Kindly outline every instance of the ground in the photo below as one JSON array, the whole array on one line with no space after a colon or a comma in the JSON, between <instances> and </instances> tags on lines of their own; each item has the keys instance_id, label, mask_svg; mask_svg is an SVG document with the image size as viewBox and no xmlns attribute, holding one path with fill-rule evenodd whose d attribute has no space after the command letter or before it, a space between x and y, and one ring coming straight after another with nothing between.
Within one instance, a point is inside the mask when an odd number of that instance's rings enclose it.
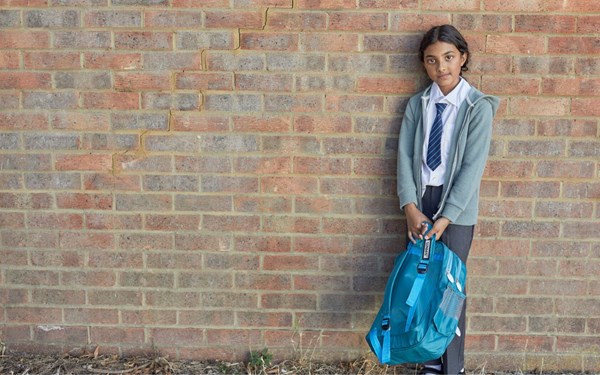
<instances>
[{"instance_id":1,"label":"ground","mask_svg":"<svg viewBox=\"0 0 600 375\"><path fill-rule=\"evenodd\" d=\"M380 366L372 358L362 358L353 362L327 363L318 363L304 360L277 362L271 363L271 355L267 352L258 352L246 362L240 362L236 363L209 361L175 360L159 356L120 357L113 355L100 355L98 348L91 352L74 353L58 355L48 355L12 352L4 348L0 353L0 375L90 375L95 374L118 375L122 374L133 375L147 374L166 375L217 375L221 374L274 375L331 375L336 374L343 375L347 374L368 375L416 375L415 367L392 366ZM470 375L534 375L532 374L499 372L477 369L466 373Z\"/></svg>"}]
</instances>

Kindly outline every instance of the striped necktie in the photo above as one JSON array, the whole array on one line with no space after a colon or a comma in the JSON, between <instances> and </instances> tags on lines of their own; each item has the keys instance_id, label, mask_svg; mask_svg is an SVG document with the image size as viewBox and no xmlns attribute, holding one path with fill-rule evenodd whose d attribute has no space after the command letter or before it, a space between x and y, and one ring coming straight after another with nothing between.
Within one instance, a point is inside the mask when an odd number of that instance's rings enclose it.
<instances>
[{"instance_id":1,"label":"striped necktie","mask_svg":"<svg viewBox=\"0 0 600 375\"><path fill-rule=\"evenodd\" d=\"M442 114L447 105L447 104L442 103L435 104L436 108L436 114L430 133L428 144L427 158L426 163L433 172L441 163L441 140L443 128Z\"/></svg>"}]
</instances>

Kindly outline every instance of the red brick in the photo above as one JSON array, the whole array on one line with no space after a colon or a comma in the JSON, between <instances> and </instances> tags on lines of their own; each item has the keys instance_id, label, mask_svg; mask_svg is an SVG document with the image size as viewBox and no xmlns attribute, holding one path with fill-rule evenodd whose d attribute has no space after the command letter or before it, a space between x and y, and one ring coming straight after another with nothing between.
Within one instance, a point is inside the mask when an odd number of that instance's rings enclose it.
<instances>
[{"instance_id":1,"label":"red brick","mask_svg":"<svg viewBox=\"0 0 600 375\"><path fill-rule=\"evenodd\" d=\"M108 209L112 209L113 203L112 194L96 194L74 193L56 193L56 204L58 208L77 209L98 209L103 210Z\"/></svg>"},{"instance_id":2,"label":"red brick","mask_svg":"<svg viewBox=\"0 0 600 375\"><path fill-rule=\"evenodd\" d=\"M41 113L13 112L4 112L0 114L0 129L7 130L47 130L49 126L47 116Z\"/></svg>"},{"instance_id":3,"label":"red brick","mask_svg":"<svg viewBox=\"0 0 600 375\"><path fill-rule=\"evenodd\" d=\"M562 178L592 178L594 174L594 168L593 163L584 161L580 162L567 160L561 161L542 161L537 164L537 174L539 177Z\"/></svg>"},{"instance_id":4,"label":"red brick","mask_svg":"<svg viewBox=\"0 0 600 375\"><path fill-rule=\"evenodd\" d=\"M380 96L366 96L334 95L328 95L326 98L326 107L328 111L337 112L383 112L384 98Z\"/></svg>"},{"instance_id":5,"label":"red brick","mask_svg":"<svg viewBox=\"0 0 600 375\"><path fill-rule=\"evenodd\" d=\"M67 232L62 235L60 239L60 246L64 249L113 249L115 245L114 236L109 233L101 233L71 232Z\"/></svg>"},{"instance_id":6,"label":"red brick","mask_svg":"<svg viewBox=\"0 0 600 375\"><path fill-rule=\"evenodd\" d=\"M149 230L170 231L184 231L195 230L199 228L200 219L200 215L152 215L150 214L145 216L145 229Z\"/></svg>"},{"instance_id":7,"label":"red brick","mask_svg":"<svg viewBox=\"0 0 600 375\"><path fill-rule=\"evenodd\" d=\"M234 171L242 173L267 174L289 174L292 170L292 164L289 157L241 157L234 160Z\"/></svg>"},{"instance_id":8,"label":"red brick","mask_svg":"<svg viewBox=\"0 0 600 375\"><path fill-rule=\"evenodd\" d=\"M584 219L582 218L592 219L593 207L587 203L559 202L537 202L535 213L537 217L551 217L564 219L573 218Z\"/></svg>"},{"instance_id":9,"label":"red brick","mask_svg":"<svg viewBox=\"0 0 600 375\"><path fill-rule=\"evenodd\" d=\"M298 0L295 5L299 9L316 9L320 10L327 9L336 9L334 10L343 9L356 9L356 0L329 0L325 1L319 0Z\"/></svg>"},{"instance_id":10,"label":"red brick","mask_svg":"<svg viewBox=\"0 0 600 375\"><path fill-rule=\"evenodd\" d=\"M205 12L205 28L233 28L256 29L261 29L263 26L263 12L235 10L229 11L214 11L210 10Z\"/></svg>"},{"instance_id":11,"label":"red brick","mask_svg":"<svg viewBox=\"0 0 600 375\"><path fill-rule=\"evenodd\" d=\"M92 290L88 292L89 305L100 305L115 306L115 305L123 307L130 306L142 306L142 293L137 291L111 290Z\"/></svg>"},{"instance_id":12,"label":"red brick","mask_svg":"<svg viewBox=\"0 0 600 375\"><path fill-rule=\"evenodd\" d=\"M33 290L32 297L32 303L42 305L80 305L85 304L85 292L82 290L66 290L44 289Z\"/></svg>"},{"instance_id":13,"label":"red brick","mask_svg":"<svg viewBox=\"0 0 600 375\"><path fill-rule=\"evenodd\" d=\"M266 193L283 194L305 194L316 193L318 188L318 179L311 177L263 177L261 180L261 191Z\"/></svg>"},{"instance_id":14,"label":"red brick","mask_svg":"<svg viewBox=\"0 0 600 375\"><path fill-rule=\"evenodd\" d=\"M596 54L600 53L600 47L597 42L597 37L564 37L548 37L548 53L555 54Z\"/></svg>"},{"instance_id":15,"label":"red brick","mask_svg":"<svg viewBox=\"0 0 600 375\"><path fill-rule=\"evenodd\" d=\"M76 170L83 171L107 171L112 169L112 157L109 155L87 154L89 155L57 155L55 158L55 166L56 170L72 171Z\"/></svg>"},{"instance_id":16,"label":"red brick","mask_svg":"<svg viewBox=\"0 0 600 375\"><path fill-rule=\"evenodd\" d=\"M565 2L558 0L532 0L525 2L518 0L484 0L484 9L488 11L509 12L543 12L563 10Z\"/></svg>"},{"instance_id":17,"label":"red brick","mask_svg":"<svg viewBox=\"0 0 600 375\"><path fill-rule=\"evenodd\" d=\"M600 16L597 15L593 16L577 16L577 32L580 34L595 34L600 27Z\"/></svg>"},{"instance_id":18,"label":"red brick","mask_svg":"<svg viewBox=\"0 0 600 375\"><path fill-rule=\"evenodd\" d=\"M116 73L114 79L115 81L114 86L115 90L126 91L163 90L167 90L171 89L171 75L163 73Z\"/></svg>"},{"instance_id":19,"label":"red brick","mask_svg":"<svg viewBox=\"0 0 600 375\"><path fill-rule=\"evenodd\" d=\"M313 294L298 294L300 293L290 294L273 293L269 294L263 294L261 297L261 307L268 309L277 309L284 305L288 308L302 310L315 310L317 305L317 296Z\"/></svg>"},{"instance_id":20,"label":"red brick","mask_svg":"<svg viewBox=\"0 0 600 375\"><path fill-rule=\"evenodd\" d=\"M343 178L322 178L320 191L325 194L362 195L379 195L381 191L381 182L365 178Z\"/></svg>"},{"instance_id":21,"label":"red brick","mask_svg":"<svg viewBox=\"0 0 600 375\"><path fill-rule=\"evenodd\" d=\"M323 218L323 232L331 234L369 234L376 233L379 227L378 220L374 219L364 219L354 218L350 219L340 218Z\"/></svg>"},{"instance_id":22,"label":"red brick","mask_svg":"<svg viewBox=\"0 0 600 375\"><path fill-rule=\"evenodd\" d=\"M308 329L334 329L345 330L351 328L352 324L352 314L348 313L342 313L332 312L328 313L322 312L298 312L296 315L302 326Z\"/></svg>"},{"instance_id":23,"label":"red brick","mask_svg":"<svg viewBox=\"0 0 600 375\"><path fill-rule=\"evenodd\" d=\"M83 217L81 214L57 213L39 213L33 212L28 214L27 221L28 228L66 229L81 229L83 225Z\"/></svg>"},{"instance_id":24,"label":"red brick","mask_svg":"<svg viewBox=\"0 0 600 375\"><path fill-rule=\"evenodd\" d=\"M291 118L287 116L274 116L265 115L261 116L233 116L232 121L234 130L242 132L271 132L276 133L289 131L291 127Z\"/></svg>"},{"instance_id":25,"label":"red brick","mask_svg":"<svg viewBox=\"0 0 600 375\"><path fill-rule=\"evenodd\" d=\"M600 116L600 99L596 97L592 98L573 98L571 105L571 114L574 116Z\"/></svg>"},{"instance_id":26,"label":"red brick","mask_svg":"<svg viewBox=\"0 0 600 375\"><path fill-rule=\"evenodd\" d=\"M554 15L550 16L546 15L517 15L515 18L515 32L542 32L548 34L561 33L559 34L575 33L576 30L577 20L575 16L564 16Z\"/></svg>"},{"instance_id":27,"label":"red brick","mask_svg":"<svg viewBox=\"0 0 600 375\"><path fill-rule=\"evenodd\" d=\"M263 230L266 232L291 233L298 233L313 234L319 232L320 228L320 221L318 218L285 216L271 216L263 219Z\"/></svg>"},{"instance_id":28,"label":"red brick","mask_svg":"<svg viewBox=\"0 0 600 375\"><path fill-rule=\"evenodd\" d=\"M485 52L493 54L513 54L517 53L524 54L530 54L539 55L545 53L545 41L543 37L529 36L515 36L493 35L487 35Z\"/></svg>"},{"instance_id":29,"label":"red brick","mask_svg":"<svg viewBox=\"0 0 600 375\"><path fill-rule=\"evenodd\" d=\"M2 38L0 41L0 49L44 49L50 47L50 36L49 32L43 31L9 31L3 30L2 34Z\"/></svg>"},{"instance_id":30,"label":"red brick","mask_svg":"<svg viewBox=\"0 0 600 375\"><path fill-rule=\"evenodd\" d=\"M498 342L498 349L504 351L519 351L521 352L525 350L529 353L532 352L549 352L553 350L554 346L554 338L546 336L500 336Z\"/></svg>"},{"instance_id":31,"label":"red brick","mask_svg":"<svg viewBox=\"0 0 600 375\"><path fill-rule=\"evenodd\" d=\"M492 32L501 32L508 33L512 31L512 16L500 14L481 14L476 13L472 14L458 14L454 15L454 20L453 25L464 32L468 31L475 31L487 33Z\"/></svg>"},{"instance_id":32,"label":"red brick","mask_svg":"<svg viewBox=\"0 0 600 375\"><path fill-rule=\"evenodd\" d=\"M318 258L302 255L264 255L262 269L269 271L304 271L309 270L315 271L319 269L319 263Z\"/></svg>"},{"instance_id":33,"label":"red brick","mask_svg":"<svg viewBox=\"0 0 600 375\"><path fill-rule=\"evenodd\" d=\"M200 73L188 72L176 73L176 89L193 90L233 90L233 74L229 73L220 73L204 72Z\"/></svg>"},{"instance_id":34,"label":"red brick","mask_svg":"<svg viewBox=\"0 0 600 375\"><path fill-rule=\"evenodd\" d=\"M410 13L398 13L396 14L392 13L389 29L390 31L403 32L419 32L438 25L451 23L451 14L432 14ZM371 0L362 0L363 2L370 1L375 5L379 5L385 1ZM387 0L391 2L395 0Z\"/></svg>"},{"instance_id":35,"label":"red brick","mask_svg":"<svg viewBox=\"0 0 600 375\"><path fill-rule=\"evenodd\" d=\"M327 14L323 13L281 10L272 9L269 13L266 25L267 30L303 31L322 31L327 29Z\"/></svg>"},{"instance_id":36,"label":"red brick","mask_svg":"<svg viewBox=\"0 0 600 375\"><path fill-rule=\"evenodd\" d=\"M492 351L495 349L496 335L484 335L469 333L465 339L465 348L471 352L482 351Z\"/></svg>"},{"instance_id":37,"label":"red brick","mask_svg":"<svg viewBox=\"0 0 600 375\"><path fill-rule=\"evenodd\" d=\"M51 117L52 128L62 130L85 131L107 131L110 127L110 119L107 113L93 113L71 112L62 111L62 112L55 114Z\"/></svg>"},{"instance_id":38,"label":"red brick","mask_svg":"<svg viewBox=\"0 0 600 375\"><path fill-rule=\"evenodd\" d=\"M334 157L294 157L294 172L302 174L320 175L324 176L333 175L343 175L351 173L352 158Z\"/></svg>"},{"instance_id":39,"label":"red brick","mask_svg":"<svg viewBox=\"0 0 600 375\"><path fill-rule=\"evenodd\" d=\"M125 249L160 250L168 250L173 248L173 235L170 233L153 233L144 232L140 233L134 233L117 235L118 248L125 250Z\"/></svg>"},{"instance_id":40,"label":"red brick","mask_svg":"<svg viewBox=\"0 0 600 375\"><path fill-rule=\"evenodd\" d=\"M116 215L105 213L88 213L85 215L86 219L86 225L88 229L104 230L135 229L142 229L142 217L140 214L120 215Z\"/></svg>"},{"instance_id":41,"label":"red brick","mask_svg":"<svg viewBox=\"0 0 600 375\"><path fill-rule=\"evenodd\" d=\"M234 211L239 212L275 213L289 213L292 209L292 199L288 197L235 197L233 203Z\"/></svg>"},{"instance_id":42,"label":"red brick","mask_svg":"<svg viewBox=\"0 0 600 375\"><path fill-rule=\"evenodd\" d=\"M122 310L121 312L123 324L132 325L158 325L156 324L165 325L175 325L177 320L177 311L161 310Z\"/></svg>"},{"instance_id":43,"label":"red brick","mask_svg":"<svg viewBox=\"0 0 600 375\"><path fill-rule=\"evenodd\" d=\"M197 327L220 326L233 326L235 321L234 312L232 311L181 311L179 314L179 324L184 325L192 325Z\"/></svg>"},{"instance_id":44,"label":"red brick","mask_svg":"<svg viewBox=\"0 0 600 375\"><path fill-rule=\"evenodd\" d=\"M14 324L15 323L51 324L60 324L62 321L61 312L61 308L47 308L25 307L7 307L5 311L7 319Z\"/></svg>"},{"instance_id":45,"label":"red brick","mask_svg":"<svg viewBox=\"0 0 600 375\"><path fill-rule=\"evenodd\" d=\"M472 277L468 284L469 294L490 296L491 295L495 296L506 295L526 295L528 288L528 281L525 279L518 279L514 277Z\"/></svg>"},{"instance_id":46,"label":"red brick","mask_svg":"<svg viewBox=\"0 0 600 375\"><path fill-rule=\"evenodd\" d=\"M202 27L202 13L200 10L194 11L174 11L162 9L160 10L144 11L144 26L151 29L158 28L197 28Z\"/></svg>"},{"instance_id":47,"label":"red brick","mask_svg":"<svg viewBox=\"0 0 600 375\"><path fill-rule=\"evenodd\" d=\"M176 131L205 132L220 132L229 130L229 119L223 116L203 114L204 113L175 113L171 118L172 129Z\"/></svg>"},{"instance_id":48,"label":"red brick","mask_svg":"<svg viewBox=\"0 0 600 375\"><path fill-rule=\"evenodd\" d=\"M122 92L124 93L116 92L97 92L95 93L83 93L83 107L87 109L108 109L117 110L140 109L140 99L138 93Z\"/></svg>"},{"instance_id":49,"label":"red brick","mask_svg":"<svg viewBox=\"0 0 600 375\"><path fill-rule=\"evenodd\" d=\"M230 5L230 0L173 0L173 7L184 8L193 8L195 9L200 8L228 8Z\"/></svg>"},{"instance_id":50,"label":"red brick","mask_svg":"<svg viewBox=\"0 0 600 375\"><path fill-rule=\"evenodd\" d=\"M58 267L84 267L84 255L77 250L71 251L58 251L52 250L50 251L40 251L32 252L31 259L31 264L35 266L40 266L47 267L51 266Z\"/></svg>"},{"instance_id":51,"label":"red brick","mask_svg":"<svg viewBox=\"0 0 600 375\"><path fill-rule=\"evenodd\" d=\"M118 53L105 51L107 52L87 52L83 54L84 67L94 69L108 69L121 70L142 69L142 57L141 53Z\"/></svg>"},{"instance_id":52,"label":"red brick","mask_svg":"<svg viewBox=\"0 0 600 375\"><path fill-rule=\"evenodd\" d=\"M315 154L319 152L319 143L317 137L304 135L290 136L267 135L262 137L262 147L263 151L274 152L285 155L294 154Z\"/></svg>"},{"instance_id":53,"label":"red brick","mask_svg":"<svg viewBox=\"0 0 600 375\"><path fill-rule=\"evenodd\" d=\"M358 52L359 48L359 35L354 33L303 33L300 42L303 51L330 52Z\"/></svg>"},{"instance_id":54,"label":"red brick","mask_svg":"<svg viewBox=\"0 0 600 375\"><path fill-rule=\"evenodd\" d=\"M257 330L227 329L211 329L206 331L207 342L208 342L213 346L248 346L253 347L261 344L261 332Z\"/></svg>"},{"instance_id":55,"label":"red brick","mask_svg":"<svg viewBox=\"0 0 600 375\"><path fill-rule=\"evenodd\" d=\"M242 32L240 36L240 47L244 50L261 50L284 51L289 51L289 52L298 50L298 34L280 33L272 33L250 32Z\"/></svg>"},{"instance_id":56,"label":"red brick","mask_svg":"<svg viewBox=\"0 0 600 375\"><path fill-rule=\"evenodd\" d=\"M291 239L286 236L236 236L234 239L234 246L237 251L262 252L291 252Z\"/></svg>"},{"instance_id":57,"label":"red brick","mask_svg":"<svg viewBox=\"0 0 600 375\"><path fill-rule=\"evenodd\" d=\"M394 159L370 158L355 158L354 161L354 166L353 170L356 175L365 176L395 176L396 170L397 161Z\"/></svg>"},{"instance_id":58,"label":"red brick","mask_svg":"<svg viewBox=\"0 0 600 375\"><path fill-rule=\"evenodd\" d=\"M0 51L0 69L18 69L19 67L19 53L16 51Z\"/></svg>"},{"instance_id":59,"label":"red brick","mask_svg":"<svg viewBox=\"0 0 600 375\"><path fill-rule=\"evenodd\" d=\"M451 0L445 1L427 0L423 0L422 5L423 9L426 10L441 11L439 10L450 11L458 11L462 12L467 11L476 11L480 9L480 1L476 0Z\"/></svg>"},{"instance_id":60,"label":"red brick","mask_svg":"<svg viewBox=\"0 0 600 375\"><path fill-rule=\"evenodd\" d=\"M508 258L515 257L515 258L526 257L530 252L530 244L528 240L517 239L507 240L493 240L479 239L473 243L473 251L477 256L488 257L495 257L499 258L510 257Z\"/></svg>"},{"instance_id":61,"label":"red brick","mask_svg":"<svg viewBox=\"0 0 600 375\"><path fill-rule=\"evenodd\" d=\"M587 286L585 281L577 280L532 280L530 283L530 288L529 293L533 295L546 295L550 296L557 295L585 295ZM558 314L565 314L562 311Z\"/></svg>"},{"instance_id":62,"label":"red brick","mask_svg":"<svg viewBox=\"0 0 600 375\"><path fill-rule=\"evenodd\" d=\"M412 78L382 77L381 78L375 77L359 77L357 84L357 92L371 94L383 93L388 94L405 94L414 93L416 90L416 81Z\"/></svg>"},{"instance_id":63,"label":"red brick","mask_svg":"<svg viewBox=\"0 0 600 375\"><path fill-rule=\"evenodd\" d=\"M251 74L236 73L234 79L235 89L239 91L251 91L274 92L288 92L292 91L293 81L293 76L286 74L263 74L249 73Z\"/></svg>"},{"instance_id":64,"label":"red brick","mask_svg":"<svg viewBox=\"0 0 600 375\"><path fill-rule=\"evenodd\" d=\"M537 95L540 93L540 78L512 78L503 76L493 77L495 76L482 77L482 89L487 93L498 95L512 95L510 94Z\"/></svg>"},{"instance_id":65,"label":"red brick","mask_svg":"<svg viewBox=\"0 0 600 375\"><path fill-rule=\"evenodd\" d=\"M537 182L515 181L507 181L501 183L501 194L503 197L534 198L538 197L541 198L557 198L560 193L560 182Z\"/></svg>"},{"instance_id":66,"label":"red brick","mask_svg":"<svg viewBox=\"0 0 600 375\"><path fill-rule=\"evenodd\" d=\"M388 15L385 13L360 13L338 12L331 12L329 15L329 20L328 29L331 30L356 31L378 31L387 30L388 26Z\"/></svg>"},{"instance_id":67,"label":"red brick","mask_svg":"<svg viewBox=\"0 0 600 375\"><path fill-rule=\"evenodd\" d=\"M4 212L0 219L0 228L6 229L11 228L20 228L25 229L25 213L18 213ZM28 218L28 226L30 225L29 222L32 219ZM31 214L34 215L36 214ZM41 220L44 221L46 220Z\"/></svg>"},{"instance_id":68,"label":"red brick","mask_svg":"<svg viewBox=\"0 0 600 375\"><path fill-rule=\"evenodd\" d=\"M153 32L131 31L129 32L114 32L114 43L116 49L143 50L173 50L173 34L165 32Z\"/></svg>"},{"instance_id":69,"label":"red brick","mask_svg":"<svg viewBox=\"0 0 600 375\"><path fill-rule=\"evenodd\" d=\"M101 327L92 327L90 331L90 341L95 344L110 343L118 342L124 344L138 344L144 342L145 333L143 328L123 328Z\"/></svg>"},{"instance_id":70,"label":"red brick","mask_svg":"<svg viewBox=\"0 0 600 375\"><path fill-rule=\"evenodd\" d=\"M569 114L570 103L568 99L547 97L516 97L511 99L510 105L510 110L511 114L516 115L539 116L563 116Z\"/></svg>"},{"instance_id":71,"label":"red brick","mask_svg":"<svg viewBox=\"0 0 600 375\"><path fill-rule=\"evenodd\" d=\"M239 273L235 275L235 287L239 290L291 290L291 277L288 275L256 274L246 273L243 274Z\"/></svg>"},{"instance_id":72,"label":"red brick","mask_svg":"<svg viewBox=\"0 0 600 375\"><path fill-rule=\"evenodd\" d=\"M225 232L234 231L257 231L260 227L260 218L257 216L226 216L204 215L202 221L202 229L210 231L220 231L218 232L227 231Z\"/></svg>"},{"instance_id":73,"label":"red brick","mask_svg":"<svg viewBox=\"0 0 600 375\"><path fill-rule=\"evenodd\" d=\"M75 52L46 52L32 51L30 52L24 52L23 57L24 67L28 69L41 70L49 69L52 70L72 70L81 68L80 54Z\"/></svg>"},{"instance_id":74,"label":"red brick","mask_svg":"<svg viewBox=\"0 0 600 375\"><path fill-rule=\"evenodd\" d=\"M149 339L157 345L168 347L177 348L177 347L197 345L204 342L205 329L193 328L151 328L149 335Z\"/></svg>"}]
</instances>

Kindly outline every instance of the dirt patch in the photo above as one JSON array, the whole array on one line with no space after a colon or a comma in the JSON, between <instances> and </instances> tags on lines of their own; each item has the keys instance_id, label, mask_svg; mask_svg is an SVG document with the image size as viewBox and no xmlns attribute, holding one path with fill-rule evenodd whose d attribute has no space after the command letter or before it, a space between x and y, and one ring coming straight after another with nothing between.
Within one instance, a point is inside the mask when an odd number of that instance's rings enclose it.
<instances>
[{"instance_id":1,"label":"dirt patch","mask_svg":"<svg viewBox=\"0 0 600 375\"><path fill-rule=\"evenodd\" d=\"M92 375L96 374L115 375L139 375L144 374L167 375L217 375L221 374L242 375L329 375L337 374L376 375L416 375L418 370L411 366L380 366L373 358L365 357L352 362L324 363L302 360L289 360L271 363L267 352L260 353L258 357L250 357L248 361L242 362L175 360L157 355L153 357L147 356L125 357L114 355L101 355L97 347L93 352L71 353L61 355L21 353L11 352L5 349L0 354L0 375ZM470 375L533 375L533 373L494 371L478 369L466 372ZM534 374L540 375L541 371Z\"/></svg>"},{"instance_id":2,"label":"dirt patch","mask_svg":"<svg viewBox=\"0 0 600 375\"><path fill-rule=\"evenodd\" d=\"M48 355L6 352L0 356L0 375L86 375L97 374L116 375L125 374L129 375L152 374L164 375L203 374L212 375L225 374L272 375L279 374L284 375L337 374L402 375L415 374L416 370L398 366L381 366L369 359L362 359L349 363L339 363L331 364L289 360L278 363L268 364L257 362L237 362L233 363L213 361L174 360L159 356L153 358L145 356L133 357L122 357L114 355L102 355L97 352L92 353L53 355Z\"/></svg>"}]
</instances>

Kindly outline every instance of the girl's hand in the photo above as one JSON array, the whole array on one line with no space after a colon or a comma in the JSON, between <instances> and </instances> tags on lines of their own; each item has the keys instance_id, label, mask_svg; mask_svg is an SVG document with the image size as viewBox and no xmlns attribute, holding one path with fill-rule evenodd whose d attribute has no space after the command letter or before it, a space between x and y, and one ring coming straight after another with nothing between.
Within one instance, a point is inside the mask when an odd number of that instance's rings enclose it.
<instances>
[{"instance_id":1,"label":"girl's hand","mask_svg":"<svg viewBox=\"0 0 600 375\"><path fill-rule=\"evenodd\" d=\"M430 220L418 209L414 203L411 203L403 207L407 218L407 224L408 236L411 242L416 243L417 239L422 239L427 230L427 223L431 224L431 220Z\"/></svg>"},{"instance_id":2,"label":"girl's hand","mask_svg":"<svg viewBox=\"0 0 600 375\"><path fill-rule=\"evenodd\" d=\"M425 237L426 238L428 239L434 235L436 236L436 240L440 239L445 230L450 223L450 220L445 217L441 217L435 221L433 225L433 228L429 231Z\"/></svg>"}]
</instances>

